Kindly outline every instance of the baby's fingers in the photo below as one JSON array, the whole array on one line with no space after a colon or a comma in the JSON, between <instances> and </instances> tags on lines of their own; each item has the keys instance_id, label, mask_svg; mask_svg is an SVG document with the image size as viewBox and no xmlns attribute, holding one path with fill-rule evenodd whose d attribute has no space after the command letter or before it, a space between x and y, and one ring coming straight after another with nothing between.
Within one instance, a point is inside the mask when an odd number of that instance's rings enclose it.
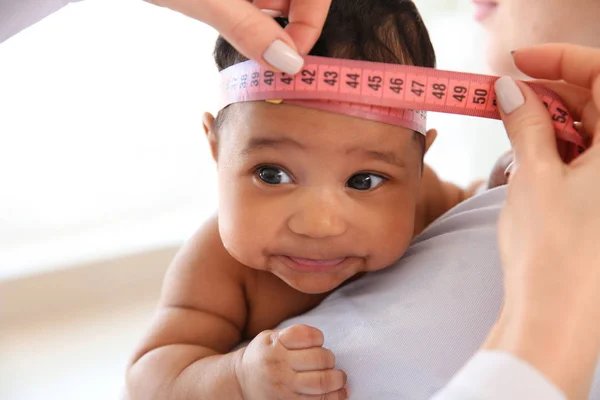
<instances>
[{"instance_id":1,"label":"baby's fingers","mask_svg":"<svg viewBox=\"0 0 600 400\"><path fill-rule=\"evenodd\" d=\"M293 325L286 328L279 332L278 337L279 342L286 348L289 350L307 349L315 347L321 347L324 343L324 336L322 332L316 328L305 325Z\"/></svg>"},{"instance_id":2,"label":"baby's fingers","mask_svg":"<svg viewBox=\"0 0 600 400\"><path fill-rule=\"evenodd\" d=\"M288 358L290 367L295 371L299 372L310 371L316 371L333 369L335 366L335 356L330 350L319 347L303 350L294 350L289 352Z\"/></svg>"},{"instance_id":3,"label":"baby's fingers","mask_svg":"<svg viewBox=\"0 0 600 400\"><path fill-rule=\"evenodd\" d=\"M299 395L298 400L345 400L349 398L348 390L344 389L340 389L340 390L322 395Z\"/></svg>"},{"instance_id":4,"label":"baby's fingers","mask_svg":"<svg viewBox=\"0 0 600 400\"><path fill-rule=\"evenodd\" d=\"M324 371L320 371L300 372L296 374L293 385L296 393L306 395L323 395L341 390L346 385L347 379L345 372L338 370L326 370Z\"/></svg>"}]
</instances>

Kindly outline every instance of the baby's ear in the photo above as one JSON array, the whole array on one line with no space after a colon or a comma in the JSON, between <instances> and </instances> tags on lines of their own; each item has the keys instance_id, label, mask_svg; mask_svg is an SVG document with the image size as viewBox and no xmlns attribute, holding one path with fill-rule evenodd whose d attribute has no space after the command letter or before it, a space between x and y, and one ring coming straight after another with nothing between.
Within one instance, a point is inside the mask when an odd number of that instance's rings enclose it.
<instances>
[{"instance_id":1,"label":"baby's ear","mask_svg":"<svg viewBox=\"0 0 600 400\"><path fill-rule=\"evenodd\" d=\"M429 150L431 146L434 142L437 137L437 133L438 134L436 129L431 129L426 132L425 145L425 154Z\"/></svg>"},{"instance_id":2,"label":"baby's ear","mask_svg":"<svg viewBox=\"0 0 600 400\"><path fill-rule=\"evenodd\" d=\"M213 115L209 113L203 113L203 128L205 132L206 136L208 140L212 156L215 161L217 161L218 155L218 138L214 130L214 125L215 119Z\"/></svg>"}]
</instances>

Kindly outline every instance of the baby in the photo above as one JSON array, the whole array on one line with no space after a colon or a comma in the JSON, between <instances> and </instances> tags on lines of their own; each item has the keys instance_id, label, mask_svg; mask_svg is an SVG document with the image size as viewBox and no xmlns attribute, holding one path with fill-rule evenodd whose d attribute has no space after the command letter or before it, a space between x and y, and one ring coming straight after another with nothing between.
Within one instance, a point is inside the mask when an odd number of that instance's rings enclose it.
<instances>
[{"instance_id":1,"label":"baby","mask_svg":"<svg viewBox=\"0 0 600 400\"><path fill-rule=\"evenodd\" d=\"M323 346L323 334L314 327L293 326L278 332L271 330L284 320L315 307L333 290L365 273L390 266L402 256L415 234L470 194L456 186L441 182L422 160L435 138L435 130L422 134L409 129L360 118L286 104L251 102L230 105L215 117L205 114L203 123L217 167L220 199L218 215L193 235L174 260L165 279L160 306L149 333L133 357L126 376L130 399L259 400L282 399L347 399L345 372L335 368L335 356ZM311 55L433 67L436 59L428 33L412 1L333 0L324 30ZM246 60L230 45L219 37L214 54L219 70ZM248 346L238 346L249 339Z\"/></svg>"}]
</instances>

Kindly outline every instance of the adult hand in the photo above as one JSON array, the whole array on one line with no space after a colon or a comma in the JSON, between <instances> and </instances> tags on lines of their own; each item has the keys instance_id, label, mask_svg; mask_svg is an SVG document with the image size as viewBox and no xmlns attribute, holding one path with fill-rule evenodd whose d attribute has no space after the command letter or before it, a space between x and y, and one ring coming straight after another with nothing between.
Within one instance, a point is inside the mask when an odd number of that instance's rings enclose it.
<instances>
[{"instance_id":1,"label":"adult hand","mask_svg":"<svg viewBox=\"0 0 600 400\"><path fill-rule=\"evenodd\" d=\"M507 200L499 220L499 249L505 276L505 305L499 320L485 347L511 352L535 367L561 388L570 399L587 399L600 347L600 179L600 130L598 117L600 110L600 50L570 45L553 44L519 50L514 55L517 68L533 78L565 81L550 84L562 97L574 117L582 121L592 144L588 150L569 165L563 163L557 152L555 136L547 110L530 88L507 77L497 80L496 90L504 122L514 150L515 166L511 171Z\"/></svg>"},{"instance_id":2,"label":"adult hand","mask_svg":"<svg viewBox=\"0 0 600 400\"><path fill-rule=\"evenodd\" d=\"M265 66L271 67L286 73L295 74L302 68L304 60L301 56L307 54L312 48L320 35L332 0L164 0L146 0L154 4L169 8L206 23L218 30L224 38L241 53ZM273 18L275 16L287 16L289 23L284 30Z\"/></svg>"}]
</instances>

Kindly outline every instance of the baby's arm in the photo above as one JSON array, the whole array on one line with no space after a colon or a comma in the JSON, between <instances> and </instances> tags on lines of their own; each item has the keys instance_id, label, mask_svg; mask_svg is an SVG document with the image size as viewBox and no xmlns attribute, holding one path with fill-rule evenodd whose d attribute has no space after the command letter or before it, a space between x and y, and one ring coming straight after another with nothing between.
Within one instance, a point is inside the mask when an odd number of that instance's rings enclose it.
<instances>
[{"instance_id":1,"label":"baby's arm","mask_svg":"<svg viewBox=\"0 0 600 400\"><path fill-rule=\"evenodd\" d=\"M174 260L165 278L159 307L151 326L150 331L133 357L127 373L127 386L130 400L207 398L237 399L241 398L235 375L235 364L242 351L225 354L241 341L247 315L247 304L244 293L244 269L224 250L216 231L216 221L197 232L183 247Z\"/></svg>"},{"instance_id":2,"label":"baby's arm","mask_svg":"<svg viewBox=\"0 0 600 400\"><path fill-rule=\"evenodd\" d=\"M318 303L323 296L308 295L296 291L270 273L254 270L237 262L223 247L215 218L192 237L175 258L165 279L161 301L149 333L133 358L127 372L127 384L129 400L196 400L211 399L244 400L285 398L290 399L304 399L306 395L319 395L322 400L345 399L345 373L335 369L335 358L332 352L323 348L323 335L319 330L307 326L295 325L280 331L267 331L285 319L307 310ZM233 352L229 352L248 335L256 336L249 345Z\"/></svg>"}]
</instances>

